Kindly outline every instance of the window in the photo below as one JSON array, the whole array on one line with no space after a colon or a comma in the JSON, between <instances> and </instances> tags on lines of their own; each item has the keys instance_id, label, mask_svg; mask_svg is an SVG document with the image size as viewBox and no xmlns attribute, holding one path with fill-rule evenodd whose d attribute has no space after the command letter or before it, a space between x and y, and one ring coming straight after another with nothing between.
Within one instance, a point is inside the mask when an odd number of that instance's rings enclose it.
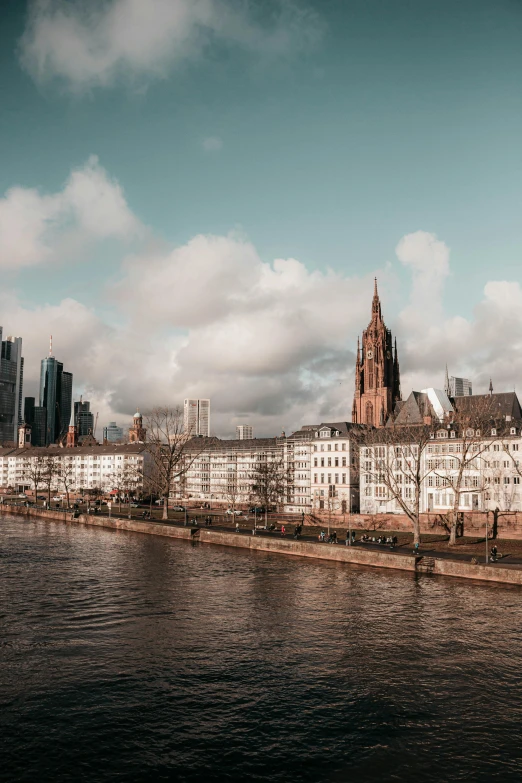
<instances>
[{"instance_id":1,"label":"window","mask_svg":"<svg viewBox=\"0 0 522 783\"><path fill-rule=\"evenodd\" d=\"M327 450L330 451L331 451L331 444L328 444L327 446Z\"/></svg>"},{"instance_id":2,"label":"window","mask_svg":"<svg viewBox=\"0 0 522 783\"><path fill-rule=\"evenodd\" d=\"M338 446L337 442L334 446L334 450L336 451L338 450Z\"/></svg>"},{"instance_id":3,"label":"window","mask_svg":"<svg viewBox=\"0 0 522 783\"><path fill-rule=\"evenodd\" d=\"M339 483L339 474L335 474L334 479L334 483L337 484Z\"/></svg>"},{"instance_id":4,"label":"window","mask_svg":"<svg viewBox=\"0 0 522 783\"><path fill-rule=\"evenodd\" d=\"M324 473L321 473L321 484L324 484Z\"/></svg>"},{"instance_id":5,"label":"window","mask_svg":"<svg viewBox=\"0 0 522 783\"><path fill-rule=\"evenodd\" d=\"M342 475L342 483L345 484L346 484L346 475L344 472Z\"/></svg>"},{"instance_id":6,"label":"window","mask_svg":"<svg viewBox=\"0 0 522 783\"><path fill-rule=\"evenodd\" d=\"M347 462L346 461L346 457L343 457L342 460L342 466L345 467L346 467Z\"/></svg>"},{"instance_id":7,"label":"window","mask_svg":"<svg viewBox=\"0 0 522 783\"><path fill-rule=\"evenodd\" d=\"M318 483L318 474L314 474L314 483Z\"/></svg>"},{"instance_id":8,"label":"window","mask_svg":"<svg viewBox=\"0 0 522 783\"><path fill-rule=\"evenodd\" d=\"M517 434L516 428L512 427L510 430L510 434L515 435Z\"/></svg>"},{"instance_id":9,"label":"window","mask_svg":"<svg viewBox=\"0 0 522 783\"><path fill-rule=\"evenodd\" d=\"M345 452L346 448L346 443L342 443L341 451L342 450L344 450Z\"/></svg>"},{"instance_id":10,"label":"window","mask_svg":"<svg viewBox=\"0 0 522 783\"><path fill-rule=\"evenodd\" d=\"M491 435L494 436L496 436L497 432L495 428L494 427L491 431Z\"/></svg>"},{"instance_id":11,"label":"window","mask_svg":"<svg viewBox=\"0 0 522 783\"><path fill-rule=\"evenodd\" d=\"M370 486L366 486L365 489L365 497L371 497L372 495L372 487Z\"/></svg>"},{"instance_id":12,"label":"window","mask_svg":"<svg viewBox=\"0 0 522 783\"><path fill-rule=\"evenodd\" d=\"M513 484L518 485L520 484L520 478L519 476L515 476L514 478L513 476Z\"/></svg>"},{"instance_id":13,"label":"window","mask_svg":"<svg viewBox=\"0 0 522 783\"><path fill-rule=\"evenodd\" d=\"M519 445L517 444L512 444L512 450L514 451L518 451L519 449Z\"/></svg>"},{"instance_id":14,"label":"window","mask_svg":"<svg viewBox=\"0 0 522 783\"><path fill-rule=\"evenodd\" d=\"M321 458L321 467L324 467L325 463L325 459L323 458Z\"/></svg>"},{"instance_id":15,"label":"window","mask_svg":"<svg viewBox=\"0 0 522 783\"><path fill-rule=\"evenodd\" d=\"M328 461L328 467L331 467L332 464L332 460L329 456Z\"/></svg>"},{"instance_id":16,"label":"window","mask_svg":"<svg viewBox=\"0 0 522 783\"><path fill-rule=\"evenodd\" d=\"M331 478L331 474L328 474L328 482L327 482L330 486L332 482Z\"/></svg>"},{"instance_id":17,"label":"window","mask_svg":"<svg viewBox=\"0 0 522 783\"><path fill-rule=\"evenodd\" d=\"M503 464L504 469L509 468L510 464L508 461L504 461Z\"/></svg>"},{"instance_id":18,"label":"window","mask_svg":"<svg viewBox=\"0 0 522 783\"><path fill-rule=\"evenodd\" d=\"M510 477L506 476L505 475L503 482L506 485L510 484Z\"/></svg>"},{"instance_id":19,"label":"window","mask_svg":"<svg viewBox=\"0 0 522 783\"><path fill-rule=\"evenodd\" d=\"M314 460L314 467L317 467L318 465L318 460L316 457Z\"/></svg>"},{"instance_id":20,"label":"window","mask_svg":"<svg viewBox=\"0 0 522 783\"><path fill-rule=\"evenodd\" d=\"M493 450L496 451L500 451L500 445L498 444L494 444Z\"/></svg>"}]
</instances>

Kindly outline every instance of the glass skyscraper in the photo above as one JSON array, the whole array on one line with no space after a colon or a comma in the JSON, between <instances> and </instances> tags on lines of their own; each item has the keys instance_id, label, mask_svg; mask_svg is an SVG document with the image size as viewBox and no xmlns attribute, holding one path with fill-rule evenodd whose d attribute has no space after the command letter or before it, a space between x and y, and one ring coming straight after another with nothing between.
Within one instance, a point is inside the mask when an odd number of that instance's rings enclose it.
<instances>
[{"instance_id":1,"label":"glass skyscraper","mask_svg":"<svg viewBox=\"0 0 522 783\"><path fill-rule=\"evenodd\" d=\"M57 361L52 355L41 361L40 390L40 407L45 408L47 412L46 421L46 445L52 444L64 438L67 433L71 417L73 374L63 370L63 363Z\"/></svg>"},{"instance_id":2,"label":"glass skyscraper","mask_svg":"<svg viewBox=\"0 0 522 783\"><path fill-rule=\"evenodd\" d=\"M74 401L74 421L77 428L78 436L85 436L89 434L94 434L94 417L92 412L90 412L90 401L84 401L81 397L80 401Z\"/></svg>"},{"instance_id":3,"label":"glass skyscraper","mask_svg":"<svg viewBox=\"0 0 522 783\"><path fill-rule=\"evenodd\" d=\"M0 442L18 442L18 427L22 420L23 375L22 339L10 337L2 341L2 326L0 328Z\"/></svg>"}]
</instances>

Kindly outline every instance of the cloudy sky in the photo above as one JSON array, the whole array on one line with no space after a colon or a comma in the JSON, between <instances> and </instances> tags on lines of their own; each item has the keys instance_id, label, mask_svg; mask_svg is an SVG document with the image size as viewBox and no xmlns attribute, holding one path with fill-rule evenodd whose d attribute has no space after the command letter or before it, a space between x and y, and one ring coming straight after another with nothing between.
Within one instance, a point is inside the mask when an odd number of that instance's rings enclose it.
<instances>
[{"instance_id":1,"label":"cloudy sky","mask_svg":"<svg viewBox=\"0 0 522 783\"><path fill-rule=\"evenodd\" d=\"M36 394L40 363L52 332L56 356L75 374L75 396L88 396L103 425L111 418L126 426L136 407L179 403L187 396L211 397L213 433L227 437L238 423L251 423L260 437L316 421L351 418L355 340L369 319L374 274L378 276L385 320L399 340L403 392L443 383L444 367L473 379L475 391L486 391L491 375L496 391L522 387L522 293L519 280L522 245L522 4L512 0L244 0L2 0L0 32L0 150L0 325L24 340L26 394Z\"/></svg>"}]
</instances>

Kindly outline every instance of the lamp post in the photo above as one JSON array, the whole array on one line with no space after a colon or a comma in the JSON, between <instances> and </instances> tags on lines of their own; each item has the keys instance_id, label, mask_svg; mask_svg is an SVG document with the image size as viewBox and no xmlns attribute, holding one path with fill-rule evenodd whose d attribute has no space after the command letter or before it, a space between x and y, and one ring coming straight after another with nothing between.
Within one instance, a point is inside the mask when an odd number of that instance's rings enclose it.
<instances>
[{"instance_id":1,"label":"lamp post","mask_svg":"<svg viewBox=\"0 0 522 783\"><path fill-rule=\"evenodd\" d=\"M485 539L486 549L485 560L486 566L488 563L488 517L486 512L486 541Z\"/></svg>"}]
</instances>

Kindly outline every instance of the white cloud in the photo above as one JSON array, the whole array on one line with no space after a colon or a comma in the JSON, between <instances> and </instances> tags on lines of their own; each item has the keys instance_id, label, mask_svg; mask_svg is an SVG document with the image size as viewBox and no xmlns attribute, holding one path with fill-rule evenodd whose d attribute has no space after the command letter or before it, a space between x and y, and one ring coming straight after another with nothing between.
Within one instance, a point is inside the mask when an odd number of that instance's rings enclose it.
<instances>
[{"instance_id":1,"label":"white cloud","mask_svg":"<svg viewBox=\"0 0 522 783\"><path fill-rule=\"evenodd\" d=\"M222 149L223 145L222 140L218 137L208 137L203 140L202 146L204 150L208 152L218 151Z\"/></svg>"},{"instance_id":2,"label":"white cloud","mask_svg":"<svg viewBox=\"0 0 522 783\"><path fill-rule=\"evenodd\" d=\"M108 176L95 156L91 156L84 166L72 171L62 190L53 194L41 194L35 189L28 189L17 186L8 190L0 201L0 268L12 269L46 263L56 255L58 237L76 232L80 234L83 242L108 238L129 239L142 233L142 225L128 208L121 186Z\"/></svg>"},{"instance_id":3,"label":"white cloud","mask_svg":"<svg viewBox=\"0 0 522 783\"><path fill-rule=\"evenodd\" d=\"M141 79L164 78L176 62L197 56L215 39L253 52L284 55L295 49L308 46L317 39L321 31L321 24L316 14L296 2L273 0L266 8L268 21L262 24L243 0L100 0L33 0L26 29L20 43L21 62L34 78L43 81L58 77L73 91L111 85L120 78Z\"/></svg>"},{"instance_id":4,"label":"white cloud","mask_svg":"<svg viewBox=\"0 0 522 783\"><path fill-rule=\"evenodd\" d=\"M187 396L211 397L213 429L217 435L231 435L237 422L252 422L258 435L277 433L283 426L287 431L313 421L350 419L353 394L354 343L370 319L373 273L362 279L331 270L310 272L297 258L262 260L253 244L240 235L223 236L198 235L180 247L131 256L123 264L119 281L98 291L111 303L110 323L88 304L70 298L33 308L23 304L4 286L0 294L0 310L5 331L24 337L26 395L37 391L40 359L46 354L48 335L52 332L56 354L74 374L76 393L84 392L100 415L100 427L112 418L126 425L138 404L142 410L155 404L178 404ZM379 283L386 323L398 337L403 392L442 384L446 361L452 373L471 376L477 391L486 389L491 374L496 389L510 389L522 375L522 288L514 281L489 281L471 319L444 313L444 283L450 272L448 247L427 231L405 236L397 245L397 256L412 273L409 304L396 315L386 293L396 282L380 274ZM14 259L18 266L53 259L64 226L74 225L83 241L109 236L123 240L143 229L130 210L120 188L93 159L72 174L60 192L49 195L14 187L0 204L0 265Z\"/></svg>"}]
</instances>

